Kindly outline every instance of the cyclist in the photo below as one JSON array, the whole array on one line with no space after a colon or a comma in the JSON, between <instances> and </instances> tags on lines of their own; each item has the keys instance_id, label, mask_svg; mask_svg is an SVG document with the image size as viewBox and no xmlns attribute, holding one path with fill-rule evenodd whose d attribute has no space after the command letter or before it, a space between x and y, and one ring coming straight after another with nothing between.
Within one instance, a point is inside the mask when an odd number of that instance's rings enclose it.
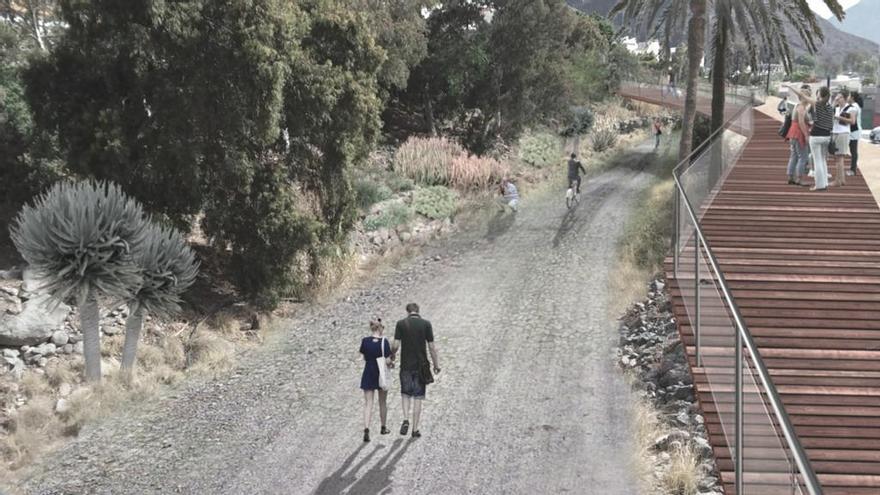
<instances>
[{"instance_id":1,"label":"cyclist","mask_svg":"<svg viewBox=\"0 0 880 495\"><path fill-rule=\"evenodd\" d=\"M581 162L577 158L576 153L572 153L568 162L568 186L570 187L576 182L576 190L577 194L580 194L581 180L581 173L587 174Z\"/></svg>"}]
</instances>

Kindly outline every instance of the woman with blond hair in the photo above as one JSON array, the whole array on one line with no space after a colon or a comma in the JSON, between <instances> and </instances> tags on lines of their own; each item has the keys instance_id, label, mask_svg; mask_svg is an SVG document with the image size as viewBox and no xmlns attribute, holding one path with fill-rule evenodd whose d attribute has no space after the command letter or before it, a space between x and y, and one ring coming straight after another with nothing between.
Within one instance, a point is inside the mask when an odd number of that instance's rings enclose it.
<instances>
[{"instance_id":1,"label":"woman with blond hair","mask_svg":"<svg viewBox=\"0 0 880 495\"><path fill-rule=\"evenodd\" d=\"M388 339L384 337L384 327L380 318L369 323L371 335L362 339L359 352L363 355L365 363L360 386L364 393L364 442L370 442L370 426L372 418L374 398L378 391L378 397L381 426L380 434L384 435L390 433L386 426L387 414L387 389L383 389L380 385L380 372L384 371L390 379L391 372L386 369L381 371L379 366L385 366L386 361L389 367L393 367L393 358L391 346Z\"/></svg>"}]
</instances>

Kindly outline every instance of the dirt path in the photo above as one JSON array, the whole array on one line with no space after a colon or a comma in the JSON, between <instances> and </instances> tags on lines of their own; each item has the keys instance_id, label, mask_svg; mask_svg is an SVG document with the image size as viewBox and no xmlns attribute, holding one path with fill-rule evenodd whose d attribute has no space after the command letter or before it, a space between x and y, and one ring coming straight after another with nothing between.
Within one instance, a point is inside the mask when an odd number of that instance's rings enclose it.
<instances>
[{"instance_id":1,"label":"dirt path","mask_svg":"<svg viewBox=\"0 0 880 495\"><path fill-rule=\"evenodd\" d=\"M607 311L609 267L613 267L616 241L638 192L649 183L649 173L620 167L586 182L580 206L567 213L561 192L527 199L519 214L493 217L488 231L464 234L433 248L406 267L383 276L336 303L305 312L257 352L247 355L229 377L192 385L137 412L85 430L80 437L46 460L20 489L34 494L281 494L392 493L435 494L587 493L608 495L637 493L630 467L629 393L612 361L617 326ZM423 315L433 321L444 371L429 391L419 441L396 435L401 416L397 391L389 396L389 425L395 432L364 445L361 441L361 394L357 388L362 367L357 348L369 318L376 315L395 320L409 300L421 303Z\"/></svg>"}]
</instances>

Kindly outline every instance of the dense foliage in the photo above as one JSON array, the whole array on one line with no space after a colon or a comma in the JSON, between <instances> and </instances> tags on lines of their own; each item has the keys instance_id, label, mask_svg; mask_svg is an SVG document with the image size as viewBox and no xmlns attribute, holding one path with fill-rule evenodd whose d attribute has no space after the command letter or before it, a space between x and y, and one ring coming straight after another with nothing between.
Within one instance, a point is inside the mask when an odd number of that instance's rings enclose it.
<instances>
[{"instance_id":1,"label":"dense foliage","mask_svg":"<svg viewBox=\"0 0 880 495\"><path fill-rule=\"evenodd\" d=\"M454 191L442 186L436 186L428 188L422 189L416 192L414 198L413 206L416 212L429 218L434 219L443 219L451 217L455 212L457 207L456 202L457 195Z\"/></svg>"},{"instance_id":2,"label":"dense foliage","mask_svg":"<svg viewBox=\"0 0 880 495\"><path fill-rule=\"evenodd\" d=\"M624 53L610 49L614 37L613 31L606 21L576 13L562 2L551 0L522 0L444 1L433 9L428 19L428 50L426 58L414 69L406 90L399 93L392 109L407 115L417 114L423 117L413 131L433 133L444 131L456 136L470 151L482 154L492 148L498 140L513 141L528 126L565 113L572 102L603 98L614 85L610 82L625 63L609 63L610 59Z\"/></svg>"},{"instance_id":3,"label":"dense foliage","mask_svg":"<svg viewBox=\"0 0 880 495\"><path fill-rule=\"evenodd\" d=\"M501 141L513 142L525 128L551 118L563 118L573 107L601 97L609 90L615 69L613 31L605 21L577 14L560 0L388 0L181 0L177 2L89 0L42 0L28 3L22 11L0 12L9 22L0 24L0 187L5 199L20 204L64 175L112 181L143 204L147 212L184 230L198 217L213 249L246 294L267 306L317 273L322 253L339 251L356 217L356 209L388 196L387 190L360 181L356 196L350 172L366 161L384 129L401 128L404 137L424 133L442 134L456 150L440 163L419 162L420 171L391 176L387 185L394 191L411 188L417 182L463 188L484 187L507 172L496 160L478 157ZM599 80L587 74L600 65Z\"/></svg>"}]
</instances>

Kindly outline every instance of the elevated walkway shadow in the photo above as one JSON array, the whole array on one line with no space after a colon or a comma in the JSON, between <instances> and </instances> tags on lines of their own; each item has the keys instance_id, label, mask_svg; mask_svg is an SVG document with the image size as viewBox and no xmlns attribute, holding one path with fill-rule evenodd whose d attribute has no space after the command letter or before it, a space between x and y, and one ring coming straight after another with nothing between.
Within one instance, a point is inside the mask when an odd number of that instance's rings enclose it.
<instances>
[{"instance_id":1,"label":"elevated walkway shadow","mask_svg":"<svg viewBox=\"0 0 880 495\"><path fill-rule=\"evenodd\" d=\"M412 442L399 439L387 447L377 445L355 464L355 459L365 450L368 444L363 443L343 461L342 466L322 481L315 491L313 495L336 495L344 493L353 494L385 494L390 493L391 485L391 476L396 466ZM381 450L388 449L381 457L370 465L374 458L378 456ZM358 477L359 472L368 465L367 471Z\"/></svg>"}]
</instances>

